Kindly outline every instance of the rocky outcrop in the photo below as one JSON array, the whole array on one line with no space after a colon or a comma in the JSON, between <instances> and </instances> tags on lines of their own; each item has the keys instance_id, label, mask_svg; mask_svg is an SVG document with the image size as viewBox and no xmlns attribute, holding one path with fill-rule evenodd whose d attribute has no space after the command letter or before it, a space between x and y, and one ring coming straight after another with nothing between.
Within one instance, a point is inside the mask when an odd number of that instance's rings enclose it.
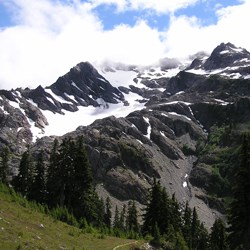
<instances>
[{"instance_id":1,"label":"rocky outcrop","mask_svg":"<svg viewBox=\"0 0 250 250\"><path fill-rule=\"evenodd\" d=\"M50 86L46 88L39 86L35 89L0 90L0 150L5 144L9 145L14 157L11 163L15 175L21 154L29 143L34 159L42 148L48 153L52 146L54 137L43 137L35 141L31 131L35 128L45 129L48 123L43 111L48 110L57 115L62 114L66 111L77 112L80 106L106 107L123 102L125 107L130 105L129 100L125 100L126 95L133 93L133 96L143 97L139 102L147 102L144 109L134 111L125 117L119 118L112 116L97 120L88 126L81 126L65 135L58 137L59 141L66 137L74 137L83 136L88 155L93 167L94 179L100 193L111 196L113 202L125 203L131 199L135 199L141 206L146 203L148 191L155 176L170 194L174 194L182 205L188 200L191 206L195 206L202 219L209 228L215 219L224 212L223 199L212 196L208 194L214 186L216 176L213 171L213 166L216 162L216 154L198 155L196 148L206 144L213 126L223 126L223 124L248 124L250 117L250 79L238 79L230 78L230 73L238 71L242 76L249 73L249 52L235 47L231 44L220 44L209 57L202 55L198 56L188 68L171 77L170 70L176 67L180 68L179 62L175 60L162 61L161 68L142 69L120 65L115 69L106 67L106 72L113 73L120 70L130 71L133 79L130 84L116 88L107 80L89 63L80 63ZM220 67L225 67L220 75L210 73ZM232 141L225 139L223 146L229 146ZM204 74L194 74L193 70L201 70Z\"/></svg>"}]
</instances>

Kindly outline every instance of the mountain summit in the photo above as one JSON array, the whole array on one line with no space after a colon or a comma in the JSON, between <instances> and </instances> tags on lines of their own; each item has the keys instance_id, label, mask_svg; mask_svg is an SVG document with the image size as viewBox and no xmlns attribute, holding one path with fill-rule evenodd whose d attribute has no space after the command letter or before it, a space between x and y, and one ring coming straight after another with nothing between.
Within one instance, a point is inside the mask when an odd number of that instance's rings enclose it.
<instances>
[{"instance_id":1,"label":"mountain summit","mask_svg":"<svg viewBox=\"0 0 250 250\"><path fill-rule=\"evenodd\" d=\"M231 165L235 164L234 157L230 158L227 150L234 152L239 144L237 139L242 131L247 131L250 120L250 53L229 43L221 43L210 55L200 54L187 66L174 59L162 59L159 64L144 67L113 64L95 67L87 62L81 62L51 85L45 88L39 85L36 89L22 88L8 91L0 89L0 151L6 144L10 149L13 156L11 161L12 175L16 175L21 155L29 144L32 154L36 157L38 152L52 147L54 138L60 141L67 137L75 138L82 135L90 161L94 169L94 176L97 190L102 197L110 196L113 204L125 204L131 199L136 200L141 207L147 202L148 189L152 184L153 177L157 178L170 194L174 194L182 206L187 200L191 206L195 207L206 225L210 227L217 217L223 218L226 208L222 200L230 194L231 169L219 162L223 154Z\"/></svg>"}]
</instances>

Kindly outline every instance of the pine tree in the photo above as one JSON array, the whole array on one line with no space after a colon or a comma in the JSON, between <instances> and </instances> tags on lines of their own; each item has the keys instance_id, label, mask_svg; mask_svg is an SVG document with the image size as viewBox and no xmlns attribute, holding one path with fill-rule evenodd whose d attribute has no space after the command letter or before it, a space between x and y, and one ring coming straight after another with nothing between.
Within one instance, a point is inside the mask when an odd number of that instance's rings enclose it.
<instances>
[{"instance_id":1,"label":"pine tree","mask_svg":"<svg viewBox=\"0 0 250 250\"><path fill-rule=\"evenodd\" d=\"M209 235L207 230L204 225L204 224L199 221L198 239L198 241L197 249L205 250L209 249L209 245L208 243L209 239Z\"/></svg>"},{"instance_id":2,"label":"pine tree","mask_svg":"<svg viewBox=\"0 0 250 250\"><path fill-rule=\"evenodd\" d=\"M112 216L111 209L111 202L109 197L106 198L105 209L104 222L107 228L108 227L110 230L111 226L111 220Z\"/></svg>"},{"instance_id":3,"label":"pine tree","mask_svg":"<svg viewBox=\"0 0 250 250\"><path fill-rule=\"evenodd\" d=\"M192 215L192 211L190 207L189 206L188 202L186 202L185 208L183 216L183 224L182 231L184 238L187 243L188 246L191 247L191 231Z\"/></svg>"},{"instance_id":4,"label":"pine tree","mask_svg":"<svg viewBox=\"0 0 250 250\"><path fill-rule=\"evenodd\" d=\"M145 234L149 234L153 235L156 222L158 225L162 223L161 219L163 214L162 211L162 203L163 205L162 198L162 189L159 182L156 182L156 179L154 179L154 182L152 187L149 192L149 199L148 203L145 209L145 212L143 216L143 222L144 220L143 227L143 233Z\"/></svg>"},{"instance_id":5,"label":"pine tree","mask_svg":"<svg viewBox=\"0 0 250 250\"><path fill-rule=\"evenodd\" d=\"M138 215L137 209L135 203L135 201L129 201L128 206L128 211L126 223L127 223L127 229L128 231L137 233L139 232Z\"/></svg>"},{"instance_id":6,"label":"pine tree","mask_svg":"<svg viewBox=\"0 0 250 250\"><path fill-rule=\"evenodd\" d=\"M191 231L191 249L197 249L199 237L199 226L200 226L199 224L198 215L196 211L196 209L194 206L192 214Z\"/></svg>"},{"instance_id":7,"label":"pine tree","mask_svg":"<svg viewBox=\"0 0 250 250\"><path fill-rule=\"evenodd\" d=\"M182 225L182 216L180 206L175 197L175 193L173 193L171 201L171 210L170 214L171 214L170 218L170 222L174 227L175 231L181 231Z\"/></svg>"},{"instance_id":8,"label":"pine tree","mask_svg":"<svg viewBox=\"0 0 250 250\"><path fill-rule=\"evenodd\" d=\"M249 135L244 135L239 159L240 159L239 167L237 169L235 176L235 184L233 187L233 197L234 199L230 206L229 221L230 226L229 229L230 235L229 233L230 248L235 249L250 249L250 147L249 142L250 140Z\"/></svg>"},{"instance_id":9,"label":"pine tree","mask_svg":"<svg viewBox=\"0 0 250 250\"><path fill-rule=\"evenodd\" d=\"M228 248L226 238L226 230L224 224L221 219L216 219L211 229L210 238L210 248L214 250L227 250Z\"/></svg>"},{"instance_id":10,"label":"pine tree","mask_svg":"<svg viewBox=\"0 0 250 250\"><path fill-rule=\"evenodd\" d=\"M45 203L46 201L46 190L45 171L45 166L43 158L44 151L41 151L38 156L37 163L35 164L34 175L34 180L31 186L31 189L29 193L29 199L34 200L35 200L40 203Z\"/></svg>"},{"instance_id":11,"label":"pine tree","mask_svg":"<svg viewBox=\"0 0 250 250\"><path fill-rule=\"evenodd\" d=\"M9 166L9 161L10 155L10 151L8 146L5 146L2 150L1 154L0 155L0 181L5 184L8 184Z\"/></svg>"},{"instance_id":12,"label":"pine tree","mask_svg":"<svg viewBox=\"0 0 250 250\"><path fill-rule=\"evenodd\" d=\"M126 226L125 222L126 216L126 209L127 211L126 206L124 203L123 208L120 214L119 223L119 229L124 232L126 231Z\"/></svg>"},{"instance_id":13,"label":"pine tree","mask_svg":"<svg viewBox=\"0 0 250 250\"><path fill-rule=\"evenodd\" d=\"M115 213L113 223L113 228L115 229L119 229L120 225L120 221L119 218L120 220L119 211L117 205L116 205L115 209Z\"/></svg>"},{"instance_id":14,"label":"pine tree","mask_svg":"<svg viewBox=\"0 0 250 250\"><path fill-rule=\"evenodd\" d=\"M22 156L19 167L19 172L17 176L13 179L13 185L16 191L21 193L21 194L25 196L29 195L31 184L32 186L33 180L33 161L30 152L29 147L28 150L23 153Z\"/></svg>"},{"instance_id":15,"label":"pine tree","mask_svg":"<svg viewBox=\"0 0 250 250\"><path fill-rule=\"evenodd\" d=\"M53 145L52 149L50 153L49 163L47 173L47 183L46 187L47 191L47 196L46 200L49 207L55 207L59 205L60 191L61 181L62 183L61 177L61 173L59 165L59 162L60 156L58 152L59 146L59 142L56 138L53 143Z\"/></svg>"}]
</instances>

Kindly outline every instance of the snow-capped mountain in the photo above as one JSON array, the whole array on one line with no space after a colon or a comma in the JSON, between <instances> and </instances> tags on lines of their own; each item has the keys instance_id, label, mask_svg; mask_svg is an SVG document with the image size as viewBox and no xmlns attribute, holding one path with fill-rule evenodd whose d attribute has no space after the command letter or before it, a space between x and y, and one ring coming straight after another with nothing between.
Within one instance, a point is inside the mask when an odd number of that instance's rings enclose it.
<instances>
[{"instance_id":1,"label":"snow-capped mountain","mask_svg":"<svg viewBox=\"0 0 250 250\"><path fill-rule=\"evenodd\" d=\"M236 124L250 122L250 53L229 43L221 43L209 56L203 53L198 53L188 65L175 59L161 59L158 64L142 67L134 65L125 65L117 63L105 63L94 66L87 62L80 63L51 85L47 87L38 86L36 89L20 88L13 90L0 90L0 149L5 145L9 146L13 154L12 163L14 175L19 163L20 154L25 151L27 144L31 145L35 155L38 150L50 148L56 135L60 139L68 136L75 137L83 134L90 160L93 165L98 192L103 195L111 195L113 202L119 204L129 199L135 199L141 204L145 203L147 191L154 176L160 179L163 185L171 193L175 193L178 200L182 203L189 201L191 206L198 206L198 211L210 227L215 217L223 215L223 206L220 200L213 201L206 193L209 188L202 178L206 179L209 183L213 176L212 170L205 168L211 163L206 159L197 159L195 151L201 141L205 144L211 129L214 125L219 126L228 122Z\"/></svg>"},{"instance_id":2,"label":"snow-capped mountain","mask_svg":"<svg viewBox=\"0 0 250 250\"><path fill-rule=\"evenodd\" d=\"M222 43L215 48L210 56L203 55L203 56L194 59L190 66L186 70L189 72L196 74L208 75L215 74L230 78L239 79L237 78L242 78L246 79L250 78L250 53L245 49L236 47L236 46L230 43Z\"/></svg>"}]
</instances>

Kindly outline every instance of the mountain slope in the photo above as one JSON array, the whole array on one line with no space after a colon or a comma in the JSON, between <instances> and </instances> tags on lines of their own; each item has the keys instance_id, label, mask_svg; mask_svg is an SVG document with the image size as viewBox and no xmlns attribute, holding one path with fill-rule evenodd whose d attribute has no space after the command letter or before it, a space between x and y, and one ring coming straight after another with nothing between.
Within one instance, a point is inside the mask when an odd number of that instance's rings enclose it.
<instances>
[{"instance_id":1,"label":"mountain slope","mask_svg":"<svg viewBox=\"0 0 250 250\"><path fill-rule=\"evenodd\" d=\"M219 45L210 56L201 54L187 66L175 60L165 59L158 64L145 67L112 64L98 65L98 70L88 63L80 63L46 89L40 86L35 89L19 89L8 91L0 90L0 148L7 144L14 156L11 161L12 175L16 174L21 154L29 143L35 157L40 149L51 149L55 136L60 140L68 136L75 138L82 134L89 157L94 169L95 181L99 194L104 197L110 196L113 204L117 204L120 208L131 199L137 200L139 207L146 203L148 189L151 185L153 176L157 178L170 194L175 194L179 202L184 205L187 200L193 208L195 205L201 218L209 228L217 217L223 217L225 209L222 197L217 196L211 201L210 185L219 162L214 163L208 154L212 153L217 156L216 152L207 150L207 155L199 154L209 143L217 126L219 131L229 125L238 138L241 132L248 131L250 94L249 52L228 43ZM218 142L214 147L229 147L226 143ZM231 143L235 142L232 136Z\"/></svg>"},{"instance_id":2,"label":"mountain slope","mask_svg":"<svg viewBox=\"0 0 250 250\"><path fill-rule=\"evenodd\" d=\"M114 248L117 246L125 244L133 244L134 240L121 239L113 237L103 236L97 232L90 234L91 233L86 233L79 229L56 220L40 211L39 208L13 193L11 193L0 183L0 243L1 249L60 249L86 249L101 250L105 249L109 250Z\"/></svg>"}]
</instances>

